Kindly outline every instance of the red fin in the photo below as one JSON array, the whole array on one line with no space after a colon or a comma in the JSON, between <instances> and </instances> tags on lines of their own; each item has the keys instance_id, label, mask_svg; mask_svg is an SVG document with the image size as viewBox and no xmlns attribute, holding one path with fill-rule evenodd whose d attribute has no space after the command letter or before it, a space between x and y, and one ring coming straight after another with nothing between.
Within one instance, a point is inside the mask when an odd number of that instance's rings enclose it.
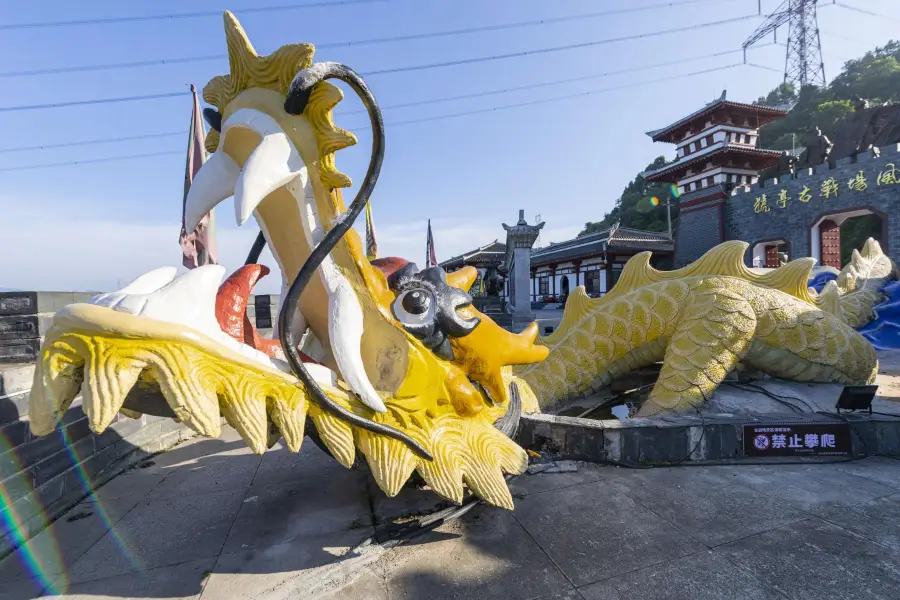
<instances>
[{"instance_id":1,"label":"red fin","mask_svg":"<svg viewBox=\"0 0 900 600\"><path fill-rule=\"evenodd\" d=\"M381 270L386 278L391 276L395 272L406 266L410 262L405 259L397 257L385 257L381 258L370 260L371 265Z\"/></svg>"},{"instance_id":2,"label":"red fin","mask_svg":"<svg viewBox=\"0 0 900 600\"><path fill-rule=\"evenodd\" d=\"M257 264L243 265L224 281L218 291L216 299L216 317L222 331L238 341L264 353L270 357L284 360L285 357L279 340L268 339L260 336L247 315L247 303L252 290L258 280L271 272L267 266ZM316 362L304 354L299 353L303 362Z\"/></svg>"}]
</instances>

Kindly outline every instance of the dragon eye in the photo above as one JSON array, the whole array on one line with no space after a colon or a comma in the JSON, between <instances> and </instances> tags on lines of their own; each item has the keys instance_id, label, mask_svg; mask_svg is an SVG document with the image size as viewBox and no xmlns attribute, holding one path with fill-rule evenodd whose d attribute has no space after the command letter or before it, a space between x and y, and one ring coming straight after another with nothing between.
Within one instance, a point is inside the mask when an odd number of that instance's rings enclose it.
<instances>
[{"instance_id":1,"label":"dragon eye","mask_svg":"<svg viewBox=\"0 0 900 600\"><path fill-rule=\"evenodd\" d=\"M426 312L431 304L430 299L422 290L416 290L405 293L402 302L403 308L408 312L414 315L420 315Z\"/></svg>"},{"instance_id":2,"label":"dragon eye","mask_svg":"<svg viewBox=\"0 0 900 600\"><path fill-rule=\"evenodd\" d=\"M433 294L428 290L421 288L417 288L403 291L393 303L393 311L396 318L407 326L420 326L433 323L436 304Z\"/></svg>"}]
</instances>

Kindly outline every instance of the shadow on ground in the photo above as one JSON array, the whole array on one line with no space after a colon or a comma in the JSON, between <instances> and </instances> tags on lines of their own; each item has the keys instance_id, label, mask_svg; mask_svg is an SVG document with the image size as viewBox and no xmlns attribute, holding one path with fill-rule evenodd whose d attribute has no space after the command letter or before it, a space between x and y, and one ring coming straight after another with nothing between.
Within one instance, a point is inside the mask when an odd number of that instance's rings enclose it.
<instances>
[{"instance_id":1,"label":"shadow on ground","mask_svg":"<svg viewBox=\"0 0 900 600\"><path fill-rule=\"evenodd\" d=\"M900 557L900 461L884 458L832 465L673 468L635 471L581 464L577 473L522 476L512 483L517 505L514 513L482 507L432 533L389 551L373 545L349 551L372 535L374 524L397 512L426 510L435 503L431 495L406 489L395 501L371 490L366 472L346 470L307 441L298 456L278 447L261 456L251 454L231 429L220 440L196 440L171 450L112 480L52 527L43 541L29 544L33 559L52 568L51 538L58 551L54 581L56 596L72 599L170 598L215 600L316 598L377 600L389 598L544 600L618 598L717 600L721 598L764 599L823 597L894 599L900 582L895 566ZM0 597L16 600L37 596L28 555L21 554L0 563ZM102 506L113 529L98 515Z\"/></svg>"}]
</instances>

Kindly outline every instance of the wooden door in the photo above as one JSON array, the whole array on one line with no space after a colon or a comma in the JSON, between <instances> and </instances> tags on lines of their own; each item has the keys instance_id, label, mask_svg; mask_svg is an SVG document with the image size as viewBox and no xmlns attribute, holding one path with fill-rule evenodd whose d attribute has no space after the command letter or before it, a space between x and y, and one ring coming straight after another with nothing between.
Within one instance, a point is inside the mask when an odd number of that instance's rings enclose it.
<instances>
[{"instance_id":1,"label":"wooden door","mask_svg":"<svg viewBox=\"0 0 900 600\"><path fill-rule=\"evenodd\" d=\"M826 220L819 224L821 256L821 266L830 266L839 269L841 268L841 252L840 229L839 225L831 220Z\"/></svg>"},{"instance_id":2,"label":"wooden door","mask_svg":"<svg viewBox=\"0 0 900 600\"><path fill-rule=\"evenodd\" d=\"M778 246L774 245L769 245L765 247L765 268L775 268L779 267L780 262L778 252Z\"/></svg>"}]
</instances>

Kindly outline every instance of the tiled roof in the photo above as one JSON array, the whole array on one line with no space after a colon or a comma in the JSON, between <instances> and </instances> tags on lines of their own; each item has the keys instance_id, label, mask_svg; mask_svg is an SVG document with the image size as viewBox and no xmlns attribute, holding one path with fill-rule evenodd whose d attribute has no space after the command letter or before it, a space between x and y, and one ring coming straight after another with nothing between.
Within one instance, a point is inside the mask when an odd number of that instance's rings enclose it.
<instances>
[{"instance_id":1,"label":"tiled roof","mask_svg":"<svg viewBox=\"0 0 900 600\"><path fill-rule=\"evenodd\" d=\"M667 126L647 133L654 141L659 141L661 137L682 125L697 118L704 116L719 107L726 106L738 108L750 109L762 114L778 117L787 115L789 110L785 108L743 103L731 101L725 99L725 93L724 91L722 97L708 104L687 116L682 118Z\"/></svg>"},{"instance_id":2,"label":"tiled roof","mask_svg":"<svg viewBox=\"0 0 900 600\"><path fill-rule=\"evenodd\" d=\"M460 266L468 262L479 261L488 261L502 263L505 257L506 249L506 244L495 240L486 245L438 263L440 267L447 267Z\"/></svg>"},{"instance_id":3,"label":"tiled roof","mask_svg":"<svg viewBox=\"0 0 900 600\"><path fill-rule=\"evenodd\" d=\"M627 228L615 225L607 229L595 233L554 244L532 251L531 259L532 265L538 265L581 257L600 254L608 250L613 251L617 249L669 251L673 250L674 244L665 233L650 232Z\"/></svg>"},{"instance_id":4,"label":"tiled roof","mask_svg":"<svg viewBox=\"0 0 900 600\"><path fill-rule=\"evenodd\" d=\"M753 156L760 156L772 158L778 158L783 151L754 148L741 144L737 144L726 141L720 141L710 146L683 159L667 165L659 169L644 172L642 175L645 179L652 181L667 173L680 169L699 162L703 159L725 152Z\"/></svg>"},{"instance_id":5,"label":"tiled roof","mask_svg":"<svg viewBox=\"0 0 900 600\"><path fill-rule=\"evenodd\" d=\"M618 227L611 237L608 245L612 248L638 248L642 250L673 250L674 246L674 242L668 238L668 233L651 232L621 227Z\"/></svg>"}]
</instances>

